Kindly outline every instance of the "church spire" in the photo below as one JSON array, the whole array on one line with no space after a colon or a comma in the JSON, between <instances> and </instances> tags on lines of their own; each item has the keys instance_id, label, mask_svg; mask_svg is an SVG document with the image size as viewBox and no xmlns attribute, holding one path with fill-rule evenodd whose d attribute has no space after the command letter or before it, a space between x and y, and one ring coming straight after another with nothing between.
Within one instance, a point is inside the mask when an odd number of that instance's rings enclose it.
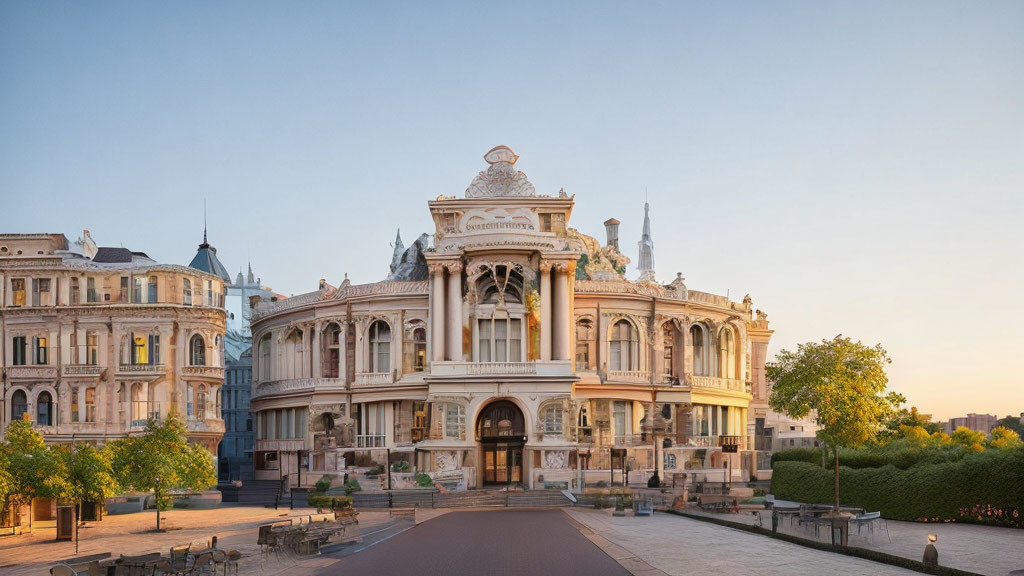
<instances>
[{"instance_id":1,"label":"church spire","mask_svg":"<svg viewBox=\"0 0 1024 576\"><path fill-rule=\"evenodd\" d=\"M642 237L639 243L639 253L638 270L641 274L637 281L644 282L654 282L654 245L651 234L651 227L649 215L649 204L645 199L644 210L644 217Z\"/></svg>"},{"instance_id":2,"label":"church spire","mask_svg":"<svg viewBox=\"0 0 1024 576\"><path fill-rule=\"evenodd\" d=\"M393 274L400 264L405 250L405 248L400 235L400 229L398 229L396 233L396 238L393 247L393 254L392 261L390 265L390 272Z\"/></svg>"}]
</instances>

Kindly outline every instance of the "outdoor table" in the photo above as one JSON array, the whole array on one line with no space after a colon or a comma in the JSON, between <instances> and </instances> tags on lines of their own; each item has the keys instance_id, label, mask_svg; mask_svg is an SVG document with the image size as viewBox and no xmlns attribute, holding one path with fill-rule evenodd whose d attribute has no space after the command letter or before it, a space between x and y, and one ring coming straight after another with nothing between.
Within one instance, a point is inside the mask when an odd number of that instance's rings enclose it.
<instances>
[{"instance_id":1,"label":"outdoor table","mask_svg":"<svg viewBox=\"0 0 1024 576\"><path fill-rule=\"evenodd\" d=\"M155 570L156 565L170 559L163 556L159 553L153 553L151 554L136 556L123 556L116 558L112 558L100 561L99 565L102 571L109 576L134 576L137 574L144 576L147 572L151 573Z\"/></svg>"}]
</instances>

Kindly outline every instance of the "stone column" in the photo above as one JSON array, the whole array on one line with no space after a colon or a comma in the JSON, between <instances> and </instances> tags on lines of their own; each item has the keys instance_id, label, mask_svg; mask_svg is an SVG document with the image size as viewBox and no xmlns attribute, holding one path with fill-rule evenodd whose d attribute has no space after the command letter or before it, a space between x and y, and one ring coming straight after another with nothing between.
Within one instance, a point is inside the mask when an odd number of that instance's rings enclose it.
<instances>
[{"instance_id":1,"label":"stone column","mask_svg":"<svg viewBox=\"0 0 1024 576\"><path fill-rule=\"evenodd\" d=\"M430 267L433 278L432 295L432 307L430 317L430 322L432 358L436 362L443 362L445 358L445 348L444 277L444 267L440 264L432 264Z\"/></svg>"},{"instance_id":2,"label":"stone column","mask_svg":"<svg viewBox=\"0 0 1024 576\"><path fill-rule=\"evenodd\" d=\"M569 301L567 272L563 265L555 269L552 321L553 335L552 333L553 347L552 355L554 360L569 360L569 352L568 348L569 338L569 313L570 305Z\"/></svg>"},{"instance_id":3,"label":"stone column","mask_svg":"<svg viewBox=\"0 0 1024 576\"><path fill-rule=\"evenodd\" d=\"M447 302L445 311L447 322L446 330L447 350L447 356L450 361L463 361L462 338L462 262L456 261L448 265Z\"/></svg>"},{"instance_id":4,"label":"stone column","mask_svg":"<svg viewBox=\"0 0 1024 576\"><path fill-rule=\"evenodd\" d=\"M321 346L321 338L322 322L318 321L314 323L312 338L312 367L311 378L318 378L322 377Z\"/></svg>"},{"instance_id":5,"label":"stone column","mask_svg":"<svg viewBox=\"0 0 1024 576\"><path fill-rule=\"evenodd\" d=\"M551 360L552 356L552 298L551 291L552 287L551 276L552 265L547 262L542 262L540 266L541 271L540 288L540 300L541 313L540 328L540 358L545 361Z\"/></svg>"}]
</instances>

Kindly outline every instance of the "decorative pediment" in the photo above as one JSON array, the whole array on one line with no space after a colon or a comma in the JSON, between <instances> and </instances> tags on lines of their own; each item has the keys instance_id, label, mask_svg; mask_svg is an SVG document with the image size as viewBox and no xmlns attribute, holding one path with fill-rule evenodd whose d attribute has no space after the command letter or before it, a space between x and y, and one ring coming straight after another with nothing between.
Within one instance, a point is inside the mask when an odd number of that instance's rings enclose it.
<instances>
[{"instance_id":1,"label":"decorative pediment","mask_svg":"<svg viewBox=\"0 0 1024 576\"><path fill-rule=\"evenodd\" d=\"M490 165L488 169L479 173L470 184L466 191L466 198L487 197L536 196L535 188L529 181L524 173L515 169L514 165L519 157L506 146L497 146L486 153L484 158Z\"/></svg>"}]
</instances>

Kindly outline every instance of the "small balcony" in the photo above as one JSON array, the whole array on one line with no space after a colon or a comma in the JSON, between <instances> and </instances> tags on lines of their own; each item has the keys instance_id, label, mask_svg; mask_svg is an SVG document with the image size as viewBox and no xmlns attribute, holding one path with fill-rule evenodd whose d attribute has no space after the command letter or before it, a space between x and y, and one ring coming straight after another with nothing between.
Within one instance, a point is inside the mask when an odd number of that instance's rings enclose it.
<instances>
[{"instance_id":1,"label":"small balcony","mask_svg":"<svg viewBox=\"0 0 1024 576\"><path fill-rule=\"evenodd\" d=\"M385 440L386 436L382 434L377 435L356 435L356 448L383 448L385 445Z\"/></svg>"},{"instance_id":2,"label":"small balcony","mask_svg":"<svg viewBox=\"0 0 1024 576\"><path fill-rule=\"evenodd\" d=\"M95 365L71 364L67 364L62 367L62 376L65 377L99 379L105 370L105 366Z\"/></svg>"},{"instance_id":3,"label":"small balcony","mask_svg":"<svg viewBox=\"0 0 1024 576\"><path fill-rule=\"evenodd\" d=\"M192 380L201 380L214 381L219 383L224 381L224 367L202 366L182 366L181 371L183 377Z\"/></svg>"},{"instance_id":4,"label":"small balcony","mask_svg":"<svg viewBox=\"0 0 1024 576\"><path fill-rule=\"evenodd\" d=\"M743 380L716 377L698 376L691 376L692 389L697 389L718 390L743 393L746 393L749 388Z\"/></svg>"},{"instance_id":5,"label":"small balcony","mask_svg":"<svg viewBox=\"0 0 1024 576\"><path fill-rule=\"evenodd\" d=\"M161 364L120 364L118 367L118 375L143 379L154 379L163 375L166 371L165 365Z\"/></svg>"},{"instance_id":6,"label":"small balcony","mask_svg":"<svg viewBox=\"0 0 1024 576\"><path fill-rule=\"evenodd\" d=\"M57 368L53 366L43 365L20 365L18 366L6 366L5 371L8 380L53 380L57 378Z\"/></svg>"},{"instance_id":7,"label":"small balcony","mask_svg":"<svg viewBox=\"0 0 1024 576\"><path fill-rule=\"evenodd\" d=\"M225 422L219 418L209 416L201 417L188 417L186 420L186 425L189 432L217 434L223 434L225 431Z\"/></svg>"},{"instance_id":8,"label":"small balcony","mask_svg":"<svg viewBox=\"0 0 1024 576\"><path fill-rule=\"evenodd\" d=\"M636 371L610 370L605 373L605 382L650 384L650 373L646 371Z\"/></svg>"},{"instance_id":9,"label":"small balcony","mask_svg":"<svg viewBox=\"0 0 1024 576\"><path fill-rule=\"evenodd\" d=\"M355 388L372 387L387 386L394 383L394 376L392 372L372 372L368 373L360 373L356 374L354 385Z\"/></svg>"},{"instance_id":10,"label":"small balcony","mask_svg":"<svg viewBox=\"0 0 1024 576\"><path fill-rule=\"evenodd\" d=\"M564 360L555 360L551 361L513 362L434 362L431 366L430 377L472 377L491 376L514 377L530 377L534 376L545 377L569 377L573 375L570 361Z\"/></svg>"}]
</instances>

